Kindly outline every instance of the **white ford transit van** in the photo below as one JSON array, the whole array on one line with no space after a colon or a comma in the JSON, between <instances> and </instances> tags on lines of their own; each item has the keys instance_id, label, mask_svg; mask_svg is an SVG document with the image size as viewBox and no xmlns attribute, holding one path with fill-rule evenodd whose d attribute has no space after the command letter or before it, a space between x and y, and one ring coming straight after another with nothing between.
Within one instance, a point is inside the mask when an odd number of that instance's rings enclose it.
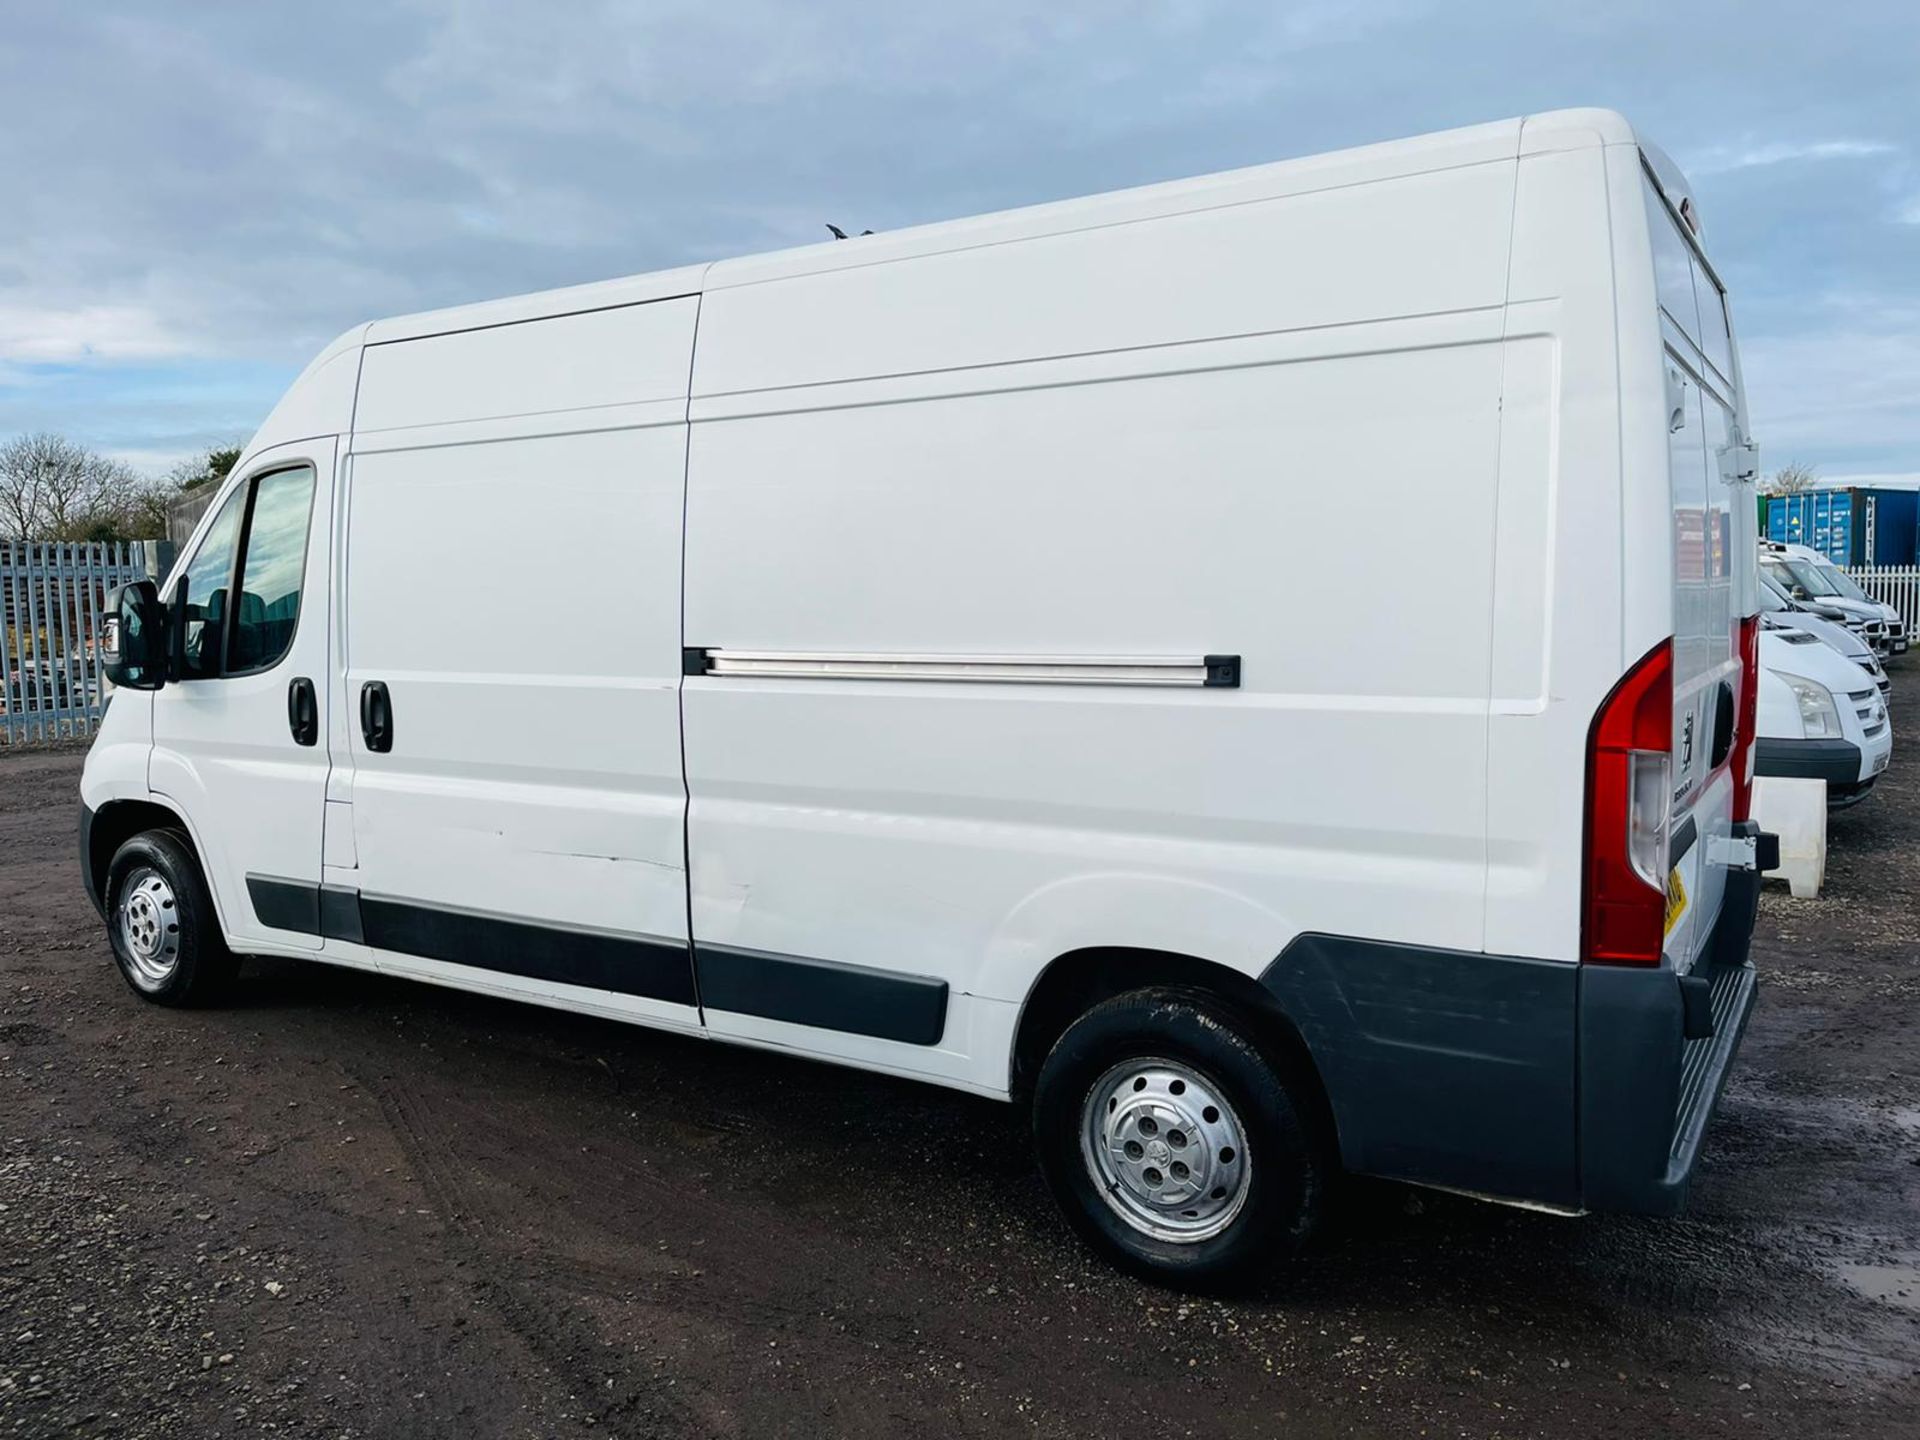
<instances>
[{"instance_id":1,"label":"white ford transit van","mask_svg":"<svg viewBox=\"0 0 1920 1440\"><path fill-rule=\"evenodd\" d=\"M1837 603L1884 625L1883 648L1890 655L1904 654L1909 647L1906 625L1897 607L1872 597L1849 575L1823 553L1809 546L1789 543L1776 547L1789 563L1800 562L1793 567L1797 576L1808 566L1821 588L1822 603Z\"/></svg>"},{"instance_id":2,"label":"white ford transit van","mask_svg":"<svg viewBox=\"0 0 1920 1440\"><path fill-rule=\"evenodd\" d=\"M1844 623L1855 629L1877 654L1894 655L1893 632L1900 623L1898 611L1860 594L1856 598L1845 591L1847 586L1858 592L1858 587L1816 552L1806 547L1764 542L1760 551L1761 574L1798 602L1819 604L1842 614Z\"/></svg>"},{"instance_id":3,"label":"white ford transit van","mask_svg":"<svg viewBox=\"0 0 1920 1440\"><path fill-rule=\"evenodd\" d=\"M1773 624L1763 620L1760 650L1761 678L1757 710L1756 773L1765 776L1825 780L1829 807L1844 808L1865 798L1889 763L1893 744L1891 716L1872 672L1845 658L1810 632Z\"/></svg>"},{"instance_id":4,"label":"white ford transit van","mask_svg":"<svg viewBox=\"0 0 1920 1440\"><path fill-rule=\"evenodd\" d=\"M1890 699L1891 680L1877 654L1858 632L1816 613L1816 602L1797 602L1792 600L1762 568L1759 593L1763 653L1766 649L1765 636L1771 631L1800 631L1812 636L1870 675L1883 701ZM1767 702L1764 675L1768 667L1764 653L1760 662L1763 676L1759 734L1762 739L1769 733L1766 722ZM1765 774L1764 756L1756 764L1756 774Z\"/></svg>"},{"instance_id":5,"label":"white ford transit van","mask_svg":"<svg viewBox=\"0 0 1920 1440\"><path fill-rule=\"evenodd\" d=\"M1756 684L1754 464L1726 303L1680 176L1611 112L1573 111L818 247L362 325L326 348L267 419L166 583L120 593L106 657L120 686L83 777L85 876L133 988L164 1004L211 996L241 953L305 957L881 1070L1031 1104L1040 1165L1076 1227L1121 1264L1194 1285L1245 1275L1307 1235L1335 1167L1565 1210L1678 1208L1755 994L1747 949L1764 846L1748 817ZM1301 593L1357 596L1334 627L1296 623ZM1448 554L1456 603L1434 606L1422 554Z\"/></svg>"}]
</instances>

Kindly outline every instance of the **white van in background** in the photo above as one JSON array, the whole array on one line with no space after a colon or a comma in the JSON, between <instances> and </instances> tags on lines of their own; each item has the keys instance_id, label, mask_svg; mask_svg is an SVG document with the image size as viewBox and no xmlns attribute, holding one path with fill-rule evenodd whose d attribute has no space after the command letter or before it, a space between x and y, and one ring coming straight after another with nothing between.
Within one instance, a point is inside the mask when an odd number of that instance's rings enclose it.
<instances>
[{"instance_id":1,"label":"white van in background","mask_svg":"<svg viewBox=\"0 0 1920 1440\"><path fill-rule=\"evenodd\" d=\"M1759 704L1757 773L1762 776L1826 780L1829 807L1847 807L1864 798L1890 762L1893 740L1891 719L1884 697L1873 676L1806 631L1766 627L1760 641L1761 681Z\"/></svg>"},{"instance_id":2,"label":"white van in background","mask_svg":"<svg viewBox=\"0 0 1920 1440\"><path fill-rule=\"evenodd\" d=\"M1842 613L1845 624L1856 630L1879 655L1892 656L1895 652L1895 629L1899 630L1899 651L1906 649L1905 631L1897 610L1869 598L1848 580L1833 566L1807 547L1769 542L1761 544L1760 569L1795 601L1815 603Z\"/></svg>"},{"instance_id":3,"label":"white van in background","mask_svg":"<svg viewBox=\"0 0 1920 1440\"><path fill-rule=\"evenodd\" d=\"M1825 585L1821 598L1827 602L1860 607L1886 624L1887 638L1886 652L1893 655L1905 654L1910 643L1905 621L1896 607L1871 596L1846 572L1820 551L1804 545L1788 543L1782 547L1787 558L1808 565Z\"/></svg>"},{"instance_id":4,"label":"white van in background","mask_svg":"<svg viewBox=\"0 0 1920 1440\"><path fill-rule=\"evenodd\" d=\"M1748 946L1766 844L1749 817L1757 693L1754 462L1727 308L1683 179L1614 113L1573 110L1115 194L360 326L327 347L256 435L166 585L119 595L106 656L121 690L87 760L82 868L128 982L162 1004L210 999L243 952L312 958L904 1075L1031 1105L1039 1163L1079 1233L1123 1265L1184 1284L1243 1279L1309 1234L1337 1167L1558 1209L1677 1210L1755 995ZM1352 595L1337 628L1298 622L1298 594ZM1434 606L1419 555L1445 549L1458 603ZM1368 537L1360 551L1296 543L1338 525Z\"/></svg>"},{"instance_id":5,"label":"white van in background","mask_svg":"<svg viewBox=\"0 0 1920 1440\"><path fill-rule=\"evenodd\" d=\"M1815 613L1806 603L1791 601L1773 579L1763 571L1760 581L1759 597L1763 629L1803 631L1826 644L1842 657L1858 666L1872 678L1883 700L1890 698L1891 681L1877 654L1858 632Z\"/></svg>"}]
</instances>

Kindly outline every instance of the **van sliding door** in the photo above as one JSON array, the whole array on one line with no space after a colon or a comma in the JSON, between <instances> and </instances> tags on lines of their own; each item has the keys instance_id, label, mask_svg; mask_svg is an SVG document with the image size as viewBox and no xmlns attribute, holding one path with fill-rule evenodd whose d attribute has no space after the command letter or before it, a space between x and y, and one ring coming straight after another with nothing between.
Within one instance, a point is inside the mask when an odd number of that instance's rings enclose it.
<instances>
[{"instance_id":1,"label":"van sliding door","mask_svg":"<svg viewBox=\"0 0 1920 1440\"><path fill-rule=\"evenodd\" d=\"M328 945L368 954L385 971L689 1027L699 1025L687 940L679 696L680 530L694 299L678 299L367 346L357 406L344 545L343 656L335 681L352 773L330 807L327 882L338 915Z\"/></svg>"}]
</instances>

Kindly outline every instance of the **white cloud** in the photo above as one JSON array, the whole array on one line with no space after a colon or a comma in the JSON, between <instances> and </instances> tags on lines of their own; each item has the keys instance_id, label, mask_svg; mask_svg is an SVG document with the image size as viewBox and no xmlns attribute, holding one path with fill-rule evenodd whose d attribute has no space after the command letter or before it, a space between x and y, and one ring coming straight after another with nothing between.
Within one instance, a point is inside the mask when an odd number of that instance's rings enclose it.
<instances>
[{"instance_id":1,"label":"white cloud","mask_svg":"<svg viewBox=\"0 0 1920 1440\"><path fill-rule=\"evenodd\" d=\"M181 462L203 456L204 450L128 448L113 448L101 452L109 459L120 461L140 473L152 476L164 476Z\"/></svg>"},{"instance_id":2,"label":"white cloud","mask_svg":"<svg viewBox=\"0 0 1920 1440\"><path fill-rule=\"evenodd\" d=\"M1794 162L1864 158L1895 153L1899 147L1882 140L1837 139L1824 141L1779 142L1750 145L1718 146L1692 152L1682 168L1691 178Z\"/></svg>"},{"instance_id":3,"label":"white cloud","mask_svg":"<svg viewBox=\"0 0 1920 1440\"><path fill-rule=\"evenodd\" d=\"M189 353L190 347L179 337L170 333L158 316L147 308L130 305L96 304L63 308L0 301L0 364L72 363L93 360L122 361L174 358Z\"/></svg>"},{"instance_id":4,"label":"white cloud","mask_svg":"<svg viewBox=\"0 0 1920 1440\"><path fill-rule=\"evenodd\" d=\"M1777 460L1793 459L1816 465L1825 474L1833 473L1828 463L1871 466L1877 456L1845 454L1856 447L1908 455L1920 450L1920 409L1913 402L1920 389L1920 332L1846 327L1758 338L1741 343L1755 432L1764 450ZM1895 311L1885 318L1897 325L1901 317Z\"/></svg>"},{"instance_id":5,"label":"white cloud","mask_svg":"<svg viewBox=\"0 0 1920 1440\"><path fill-rule=\"evenodd\" d=\"M1506 0L1285 0L979 0L967 6L875 6L862 0L585 0L537 7L505 0L335 0L327 6L223 5L218 23L194 23L150 0L86 0L85 4L11 6L0 54L0 171L10 182L0 213L0 433L45 428L132 453L142 466L252 427L291 374L330 336L369 318L813 241L826 221L887 229L1586 102L1616 105L1687 159L1714 227L1716 262L1735 287L1762 441L1833 470L1905 471L1920 463L1919 315L1920 273L1920 226L1920 94L1907 59L1920 28L1913 0L1861 0L1819 27L1746 6L1732 48L1716 60L1675 45L1672 5L1569 6L1516 25Z\"/></svg>"}]
</instances>

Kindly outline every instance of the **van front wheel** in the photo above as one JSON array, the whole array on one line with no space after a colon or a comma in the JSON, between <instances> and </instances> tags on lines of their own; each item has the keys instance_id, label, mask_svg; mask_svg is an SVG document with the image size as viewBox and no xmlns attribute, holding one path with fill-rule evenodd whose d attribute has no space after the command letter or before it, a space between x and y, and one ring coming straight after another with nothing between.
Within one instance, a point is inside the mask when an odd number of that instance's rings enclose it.
<instances>
[{"instance_id":1,"label":"van front wheel","mask_svg":"<svg viewBox=\"0 0 1920 1440\"><path fill-rule=\"evenodd\" d=\"M1156 988L1129 992L1096 1005L1064 1033L1041 1068L1033 1104L1038 1162L1068 1219L1084 1238L1123 1268L1164 1283L1201 1290L1251 1284L1298 1251L1316 1221L1330 1163L1311 1123L1312 1110L1299 1082L1213 997L1197 992Z\"/></svg>"},{"instance_id":2,"label":"van front wheel","mask_svg":"<svg viewBox=\"0 0 1920 1440\"><path fill-rule=\"evenodd\" d=\"M118 967L130 987L143 999L170 1006L205 1004L221 998L237 971L238 961L224 942L206 884L183 832L157 829L136 835L121 846L109 866L107 890L109 939Z\"/></svg>"}]
</instances>

